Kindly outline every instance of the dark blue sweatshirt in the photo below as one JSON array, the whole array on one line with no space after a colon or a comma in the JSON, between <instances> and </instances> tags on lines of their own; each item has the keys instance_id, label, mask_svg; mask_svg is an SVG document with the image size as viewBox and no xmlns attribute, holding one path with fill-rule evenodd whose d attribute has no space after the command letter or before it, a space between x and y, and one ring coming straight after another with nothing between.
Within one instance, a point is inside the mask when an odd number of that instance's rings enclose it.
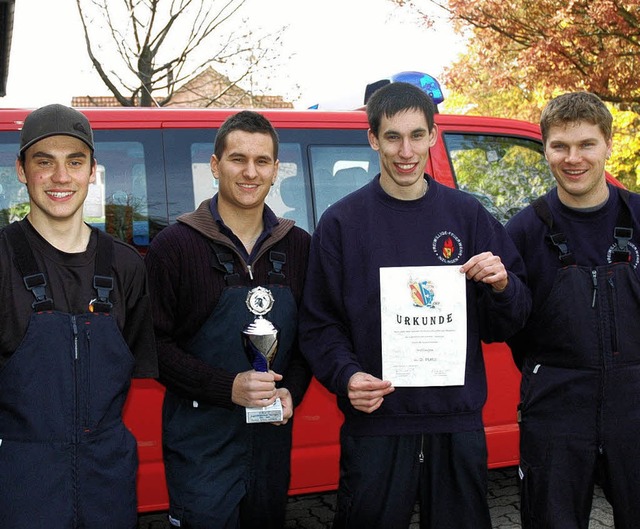
<instances>
[{"instance_id":1,"label":"dark blue sweatshirt","mask_svg":"<svg viewBox=\"0 0 640 529\"><path fill-rule=\"evenodd\" d=\"M486 211L476 199L466 193L446 187L427 177L429 185L427 193L417 200L405 201L392 198L381 189L378 178L335 204L325 212L314 232L300 318L301 348L318 380L338 396L338 403L345 416L345 433L353 435L378 435L469 431L482 428L482 408L486 399L486 381L481 341L503 341L523 326L529 313L531 304L529 291L519 278L525 276L523 263L502 225ZM382 406L370 415L354 409L347 398L347 384L353 374L361 370L380 378L382 369L379 271L381 267L450 265L462 265L473 256L486 251L499 255L509 272L509 285L503 293L496 293L488 286L467 280L467 354L464 386L398 388L384 399Z\"/></svg>"}]
</instances>

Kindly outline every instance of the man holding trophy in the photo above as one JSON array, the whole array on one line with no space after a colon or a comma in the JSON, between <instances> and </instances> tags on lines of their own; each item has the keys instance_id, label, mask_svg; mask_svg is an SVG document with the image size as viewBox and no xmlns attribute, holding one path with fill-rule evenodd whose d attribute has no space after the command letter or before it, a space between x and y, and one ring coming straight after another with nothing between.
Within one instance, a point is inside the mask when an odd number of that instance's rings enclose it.
<instances>
[{"instance_id":1,"label":"man holding trophy","mask_svg":"<svg viewBox=\"0 0 640 529\"><path fill-rule=\"evenodd\" d=\"M148 269L160 368L160 380L167 388L163 409L163 442L166 476L170 499L169 521L174 527L189 528L283 528L289 483L292 416L294 407L301 401L312 376L297 346L297 312L303 288L310 236L290 220L277 218L264 201L278 173L278 137L270 122L257 112L244 111L229 117L217 132L210 168L218 184L218 193L156 236L145 259Z\"/></svg>"}]
</instances>

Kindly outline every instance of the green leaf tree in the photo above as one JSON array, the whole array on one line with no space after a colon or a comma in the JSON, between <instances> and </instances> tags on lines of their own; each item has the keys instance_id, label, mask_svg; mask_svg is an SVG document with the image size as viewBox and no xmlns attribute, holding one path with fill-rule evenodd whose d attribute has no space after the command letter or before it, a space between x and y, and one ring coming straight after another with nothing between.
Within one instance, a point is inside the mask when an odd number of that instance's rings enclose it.
<instances>
[{"instance_id":1,"label":"green leaf tree","mask_svg":"<svg viewBox=\"0 0 640 529\"><path fill-rule=\"evenodd\" d=\"M614 116L614 151L607 168L631 189L640 189L638 128L640 124L640 0L511 0L506 3L501 0L389 0L399 5L413 10L430 26L432 21L425 5L437 6L448 12L454 27L468 38L467 51L446 71L443 81L450 95L444 106L449 111L517 118L537 122L544 104L552 97L566 91L585 90L595 93L608 104Z\"/></svg>"}]
</instances>

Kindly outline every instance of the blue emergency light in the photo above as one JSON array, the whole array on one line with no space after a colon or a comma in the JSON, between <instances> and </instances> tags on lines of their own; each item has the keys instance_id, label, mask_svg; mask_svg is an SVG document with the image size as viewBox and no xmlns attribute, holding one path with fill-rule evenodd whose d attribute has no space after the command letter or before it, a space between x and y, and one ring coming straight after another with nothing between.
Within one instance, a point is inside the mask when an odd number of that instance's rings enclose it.
<instances>
[{"instance_id":1,"label":"blue emergency light","mask_svg":"<svg viewBox=\"0 0 640 529\"><path fill-rule=\"evenodd\" d=\"M391 76L391 82L403 82L411 84L418 87L429 95L436 105L441 103L445 100L440 86L437 80L432 76L422 72L412 71L405 71Z\"/></svg>"},{"instance_id":2,"label":"blue emergency light","mask_svg":"<svg viewBox=\"0 0 640 529\"><path fill-rule=\"evenodd\" d=\"M364 102L365 105L373 93L380 88L388 84L395 82L403 82L411 84L419 88L430 96L436 106L437 113L437 105L444 101L444 96L439 82L432 76L423 72L415 71L403 71L386 78L367 84L365 89ZM308 107L310 109L318 109L325 106L317 103Z\"/></svg>"},{"instance_id":3,"label":"blue emergency light","mask_svg":"<svg viewBox=\"0 0 640 529\"><path fill-rule=\"evenodd\" d=\"M378 89L387 84L394 82L403 82L411 84L418 87L430 96L436 106L444 101L444 97L439 82L432 76L423 72L413 71L404 71L393 75L389 78L380 80L376 82L367 85L365 92L364 104L365 104L373 93Z\"/></svg>"}]
</instances>

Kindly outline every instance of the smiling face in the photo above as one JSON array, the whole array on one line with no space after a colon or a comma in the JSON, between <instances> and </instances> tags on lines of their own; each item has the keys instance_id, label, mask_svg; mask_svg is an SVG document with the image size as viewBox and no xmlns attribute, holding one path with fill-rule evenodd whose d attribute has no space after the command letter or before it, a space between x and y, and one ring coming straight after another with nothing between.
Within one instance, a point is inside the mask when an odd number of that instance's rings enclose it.
<instances>
[{"instance_id":1,"label":"smiling face","mask_svg":"<svg viewBox=\"0 0 640 529\"><path fill-rule=\"evenodd\" d=\"M270 135L265 133L252 133L239 130L235 130L228 134L224 150L219 160L214 154L211 160L211 168L215 178L219 180L218 207L222 215L226 212L236 212L258 209L262 211L265 199L276 178L278 170L278 161L274 159L274 148L273 141Z\"/></svg>"},{"instance_id":2,"label":"smiling face","mask_svg":"<svg viewBox=\"0 0 640 529\"><path fill-rule=\"evenodd\" d=\"M30 220L35 225L41 222L52 223L71 220L82 224L83 204L87 194L89 184L95 181L95 160L92 164L91 150L84 142L71 136L55 135L39 141L28 148L24 154L24 165L19 159L16 163L16 169L19 180L27 186L30 199Z\"/></svg>"},{"instance_id":3,"label":"smiling face","mask_svg":"<svg viewBox=\"0 0 640 529\"><path fill-rule=\"evenodd\" d=\"M437 136L437 128L435 124L430 131L424 113L418 110L409 109L398 113L391 117L385 116L381 117L379 131L376 137L370 129L368 134L370 143L373 149L379 152L381 172L380 185L389 195L402 200L411 200L421 197L424 193L424 174L429 155L429 149L435 144Z\"/></svg>"},{"instance_id":4,"label":"smiling face","mask_svg":"<svg viewBox=\"0 0 640 529\"><path fill-rule=\"evenodd\" d=\"M611 153L612 145L612 139L606 139L599 126L583 121L552 126L549 130L546 138L545 149L545 156L558 185L558 196L564 204L571 207L584 208L596 206L604 202L608 196L605 174L605 163Z\"/></svg>"}]
</instances>

